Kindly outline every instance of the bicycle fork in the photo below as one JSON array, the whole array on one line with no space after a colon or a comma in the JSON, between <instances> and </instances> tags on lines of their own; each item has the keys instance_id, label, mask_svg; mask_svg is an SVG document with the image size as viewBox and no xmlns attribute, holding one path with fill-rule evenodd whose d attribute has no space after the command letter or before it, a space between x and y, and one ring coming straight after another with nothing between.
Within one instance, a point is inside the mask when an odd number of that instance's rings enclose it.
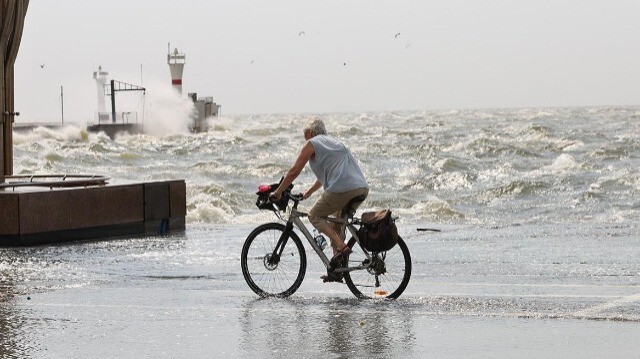
<instances>
[{"instance_id":1,"label":"bicycle fork","mask_svg":"<svg viewBox=\"0 0 640 359\"><path fill-rule=\"evenodd\" d=\"M282 233L269 259L268 258L268 263L272 266L276 266L279 262L290 234L293 229L293 225L291 222L287 222L285 229Z\"/></svg>"}]
</instances>

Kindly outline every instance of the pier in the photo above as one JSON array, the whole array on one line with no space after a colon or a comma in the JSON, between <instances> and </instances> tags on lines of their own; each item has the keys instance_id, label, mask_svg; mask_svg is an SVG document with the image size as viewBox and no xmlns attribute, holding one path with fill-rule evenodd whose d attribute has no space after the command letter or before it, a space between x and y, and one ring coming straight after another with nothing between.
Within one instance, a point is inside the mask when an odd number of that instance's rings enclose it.
<instances>
[{"instance_id":1,"label":"pier","mask_svg":"<svg viewBox=\"0 0 640 359\"><path fill-rule=\"evenodd\" d=\"M109 185L101 176L94 180L89 176L83 179L67 180L31 182L27 180L3 184L0 193L0 247L36 245L64 242L78 240L99 239L123 236L164 234L169 231L183 230L185 226L186 204L185 205L186 189L184 181L167 181L113 185Z\"/></svg>"},{"instance_id":2,"label":"pier","mask_svg":"<svg viewBox=\"0 0 640 359\"><path fill-rule=\"evenodd\" d=\"M15 116L20 115L14 108L14 66L19 49L29 0L3 0L0 4L0 21L3 30L0 45L1 78L0 101L0 247L46 244L77 240L100 239L130 235L163 234L169 231L185 229L186 189L184 180L161 181L140 183L112 184L107 176L89 175L43 175L13 176L13 133ZM112 97L114 93L114 81L111 81ZM115 123L115 105L113 105L113 119Z\"/></svg>"}]
</instances>

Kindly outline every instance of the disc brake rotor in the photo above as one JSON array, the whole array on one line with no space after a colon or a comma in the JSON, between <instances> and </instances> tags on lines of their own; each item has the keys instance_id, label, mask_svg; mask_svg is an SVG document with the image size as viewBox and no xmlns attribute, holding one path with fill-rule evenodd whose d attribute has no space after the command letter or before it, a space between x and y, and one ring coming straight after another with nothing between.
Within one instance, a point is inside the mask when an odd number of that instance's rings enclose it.
<instances>
[{"instance_id":1,"label":"disc brake rotor","mask_svg":"<svg viewBox=\"0 0 640 359\"><path fill-rule=\"evenodd\" d=\"M269 271L273 271L273 270L277 269L278 265L278 261L273 260L274 257L272 253L266 254L263 260L265 268Z\"/></svg>"}]
</instances>

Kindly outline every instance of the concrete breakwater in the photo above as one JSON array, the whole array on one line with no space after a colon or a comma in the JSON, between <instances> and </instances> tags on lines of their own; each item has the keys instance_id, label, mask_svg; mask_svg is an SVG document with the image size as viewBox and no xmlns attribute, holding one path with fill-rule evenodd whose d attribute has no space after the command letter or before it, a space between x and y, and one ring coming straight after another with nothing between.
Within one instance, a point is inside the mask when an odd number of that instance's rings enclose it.
<instances>
[{"instance_id":1,"label":"concrete breakwater","mask_svg":"<svg viewBox=\"0 0 640 359\"><path fill-rule=\"evenodd\" d=\"M10 190L0 191L0 247L30 245L63 242L73 240L98 239L117 236L164 233L170 230L185 229L186 202L186 186L183 180L72 188L46 188Z\"/></svg>"}]
</instances>

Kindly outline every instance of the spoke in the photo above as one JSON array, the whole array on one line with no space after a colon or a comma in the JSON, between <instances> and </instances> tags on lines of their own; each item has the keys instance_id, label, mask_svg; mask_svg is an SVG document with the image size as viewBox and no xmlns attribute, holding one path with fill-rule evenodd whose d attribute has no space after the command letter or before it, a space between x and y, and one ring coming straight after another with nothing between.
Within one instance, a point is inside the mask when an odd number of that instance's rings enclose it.
<instances>
[{"instance_id":1,"label":"spoke","mask_svg":"<svg viewBox=\"0 0 640 359\"><path fill-rule=\"evenodd\" d=\"M369 270L353 271L349 273L352 285L356 287L363 296L371 298L375 298L386 297L395 293L400 287L405 279L407 264L405 261L405 254L402 247L398 246L389 251L380 253L372 257L373 265ZM350 256L349 263L358 263L360 266L365 259L364 254L359 253L360 260L354 260L354 255ZM384 262L384 273L377 275L370 273L380 269L381 264L378 261Z\"/></svg>"},{"instance_id":2,"label":"spoke","mask_svg":"<svg viewBox=\"0 0 640 359\"><path fill-rule=\"evenodd\" d=\"M291 289L298 279L302 267L301 258L297 244L290 236L277 264L272 265L265 263L266 259L272 255L277 244L283 232L279 229L271 228L273 229L267 229L254 237L247 253L247 257L253 259L245 264L254 284L266 295L276 295L284 293Z\"/></svg>"}]
</instances>

